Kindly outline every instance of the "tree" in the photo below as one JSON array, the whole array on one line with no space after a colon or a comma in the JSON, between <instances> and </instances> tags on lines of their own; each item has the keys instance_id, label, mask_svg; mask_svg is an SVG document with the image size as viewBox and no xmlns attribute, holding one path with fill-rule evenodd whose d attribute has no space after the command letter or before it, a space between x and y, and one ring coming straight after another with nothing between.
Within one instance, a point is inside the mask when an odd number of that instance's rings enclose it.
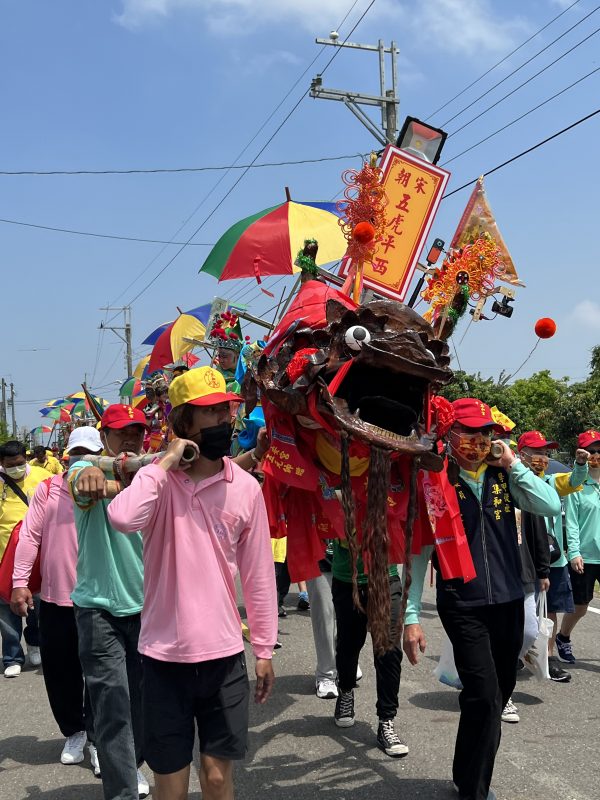
<instances>
[{"instance_id":1,"label":"tree","mask_svg":"<svg viewBox=\"0 0 600 800\"><path fill-rule=\"evenodd\" d=\"M0 421L0 445L9 440L14 438L9 432L6 423Z\"/></svg>"},{"instance_id":2,"label":"tree","mask_svg":"<svg viewBox=\"0 0 600 800\"><path fill-rule=\"evenodd\" d=\"M589 428L600 429L600 344L592 348L589 378L582 382L570 384L567 376L556 380L547 369L524 379L519 379L510 384L506 375L501 372L497 379L492 377L483 378L480 373L474 374L456 371L453 382L440 391L450 401L466 396L476 397L491 406L496 406L516 423L513 438L528 430L541 430L548 438L559 442L560 450L572 455L576 447L576 435Z\"/></svg>"}]
</instances>

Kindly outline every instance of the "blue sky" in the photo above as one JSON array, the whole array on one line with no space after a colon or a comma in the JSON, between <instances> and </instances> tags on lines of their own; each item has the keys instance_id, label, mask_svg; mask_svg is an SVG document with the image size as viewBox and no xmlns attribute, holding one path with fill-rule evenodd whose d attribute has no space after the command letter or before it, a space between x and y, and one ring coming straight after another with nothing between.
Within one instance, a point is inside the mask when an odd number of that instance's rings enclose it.
<instances>
[{"instance_id":1,"label":"blue sky","mask_svg":"<svg viewBox=\"0 0 600 800\"><path fill-rule=\"evenodd\" d=\"M353 0L33 0L0 4L1 170L147 168L230 164L319 51L313 40L339 26ZM540 316L553 316L559 325L555 339L542 343L521 375L549 367L556 376L585 377L590 348L600 341L600 304L595 236L598 223L598 168L596 145L600 135L599 116L488 178L487 194L526 289L520 290L512 319L472 325L459 350L462 367L487 374L514 370L534 345L533 323ZM121 345L111 332L99 336L100 306L129 302L165 265L177 247L74 236L0 223L3 295L0 329L2 337L0 372L16 385L18 425L36 426L40 401L77 390L84 377L106 398L116 399L116 382L126 377ZM571 3L552 0L432 0L419 4L401 0L377 0L351 39L364 42L395 38L400 49L400 120L407 114L425 118ZM206 200L206 196L222 173L115 176L0 176L0 217L43 225L168 241L198 205L204 203L176 238L186 240L240 175L232 171ZM258 315L274 304L250 282L218 285L213 278L196 274L209 249L190 245L133 305L134 352L143 354L142 339L160 323L176 316L176 307L189 308L210 301L215 294L241 297ZM359 165L355 157L343 162L251 170L193 240L211 243L234 221L283 200L286 185L297 199L328 200L340 190L342 169ZM300 160L366 152L376 143L343 105L305 98L258 161ZM598 107L598 73L451 164L449 191ZM597 67L599 33L519 91L447 141L441 164ZM440 125L593 9L591 0L581 0L555 23L431 120ZM451 133L600 26L596 12L534 61L445 127ZM324 78L325 86L376 93L378 76L374 54L341 51ZM252 159L333 53L328 47L240 161ZM431 232L449 242L470 193L466 189L443 202ZM340 32L343 39L370 2L358 0ZM273 287L277 298L286 281Z\"/></svg>"}]
</instances>

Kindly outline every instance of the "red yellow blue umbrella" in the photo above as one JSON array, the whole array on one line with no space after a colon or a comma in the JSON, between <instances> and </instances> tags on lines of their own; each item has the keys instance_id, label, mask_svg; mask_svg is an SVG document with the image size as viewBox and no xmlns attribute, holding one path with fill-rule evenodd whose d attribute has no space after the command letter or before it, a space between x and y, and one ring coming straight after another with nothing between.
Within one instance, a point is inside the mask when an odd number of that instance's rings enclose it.
<instances>
[{"instance_id":1,"label":"red yellow blue umbrella","mask_svg":"<svg viewBox=\"0 0 600 800\"><path fill-rule=\"evenodd\" d=\"M260 278L265 276L291 274L299 271L294 262L306 239L316 239L319 246L316 263L322 265L342 258L346 251L347 243L339 223L342 213L334 202L298 202L289 200L285 203L261 211L236 223L222 236L209 254L200 271L214 276L220 281L248 277Z\"/></svg>"}]
</instances>

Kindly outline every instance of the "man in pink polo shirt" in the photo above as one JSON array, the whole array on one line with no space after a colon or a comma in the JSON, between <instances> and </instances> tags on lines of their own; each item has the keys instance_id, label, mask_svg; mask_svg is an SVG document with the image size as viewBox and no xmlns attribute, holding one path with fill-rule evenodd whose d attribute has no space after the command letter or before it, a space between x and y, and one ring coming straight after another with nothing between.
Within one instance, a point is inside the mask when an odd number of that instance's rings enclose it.
<instances>
[{"instance_id":1,"label":"man in pink polo shirt","mask_svg":"<svg viewBox=\"0 0 600 800\"><path fill-rule=\"evenodd\" d=\"M86 741L90 741L90 757L95 774L100 775L94 740L91 710L86 692L84 705L84 681L78 650L78 638L71 594L75 584L78 547L71 492L65 472L49 477L38 486L26 514L15 553L11 610L20 616L25 616L33 606L33 600L28 584L36 558L41 552L41 600L39 616L40 645L45 685L53 715L66 741L61 754L61 764L75 764L83 761ZM102 452L102 444L99 433L94 427L75 428L68 439L67 452L72 456L83 456Z\"/></svg>"},{"instance_id":2,"label":"man in pink polo shirt","mask_svg":"<svg viewBox=\"0 0 600 800\"><path fill-rule=\"evenodd\" d=\"M187 796L194 743L194 718L198 727L201 757L200 778L204 800L233 800L233 760L245 757L247 744L249 688L234 579L239 570L256 662L255 702L264 703L270 695L274 679L271 658L277 634L277 608L268 520L258 481L227 458L231 441L230 401L238 397L227 393L224 376L207 366L189 371L173 380L168 392L172 408L169 420L178 439L172 440L163 459L140 470L127 488L111 502L107 512L113 528L128 533L142 530L144 545L144 600L139 647L143 660L144 757L153 771L160 800L177 800ZM180 467L184 447L191 447L198 457L189 465Z\"/></svg>"}]
</instances>

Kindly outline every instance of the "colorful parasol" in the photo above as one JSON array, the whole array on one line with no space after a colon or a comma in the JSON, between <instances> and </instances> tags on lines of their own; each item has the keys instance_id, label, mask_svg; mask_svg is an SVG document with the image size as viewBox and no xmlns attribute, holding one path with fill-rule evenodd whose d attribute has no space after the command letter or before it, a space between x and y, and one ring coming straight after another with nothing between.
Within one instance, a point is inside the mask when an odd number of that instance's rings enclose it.
<instances>
[{"instance_id":1,"label":"colorful parasol","mask_svg":"<svg viewBox=\"0 0 600 800\"><path fill-rule=\"evenodd\" d=\"M145 393L144 387L139 379L133 376L127 379L121 386L119 390L119 397L134 397Z\"/></svg>"},{"instance_id":2,"label":"colorful parasol","mask_svg":"<svg viewBox=\"0 0 600 800\"><path fill-rule=\"evenodd\" d=\"M147 379L149 375L149 371L148 368L151 356L151 354L149 354L140 359L133 372L133 376L141 381L143 381Z\"/></svg>"},{"instance_id":3,"label":"colorful parasol","mask_svg":"<svg viewBox=\"0 0 600 800\"><path fill-rule=\"evenodd\" d=\"M259 283L264 276L292 274L301 271L293 265L298 252L302 250L305 240L309 238L318 240L319 245L317 265L325 264L342 258L346 250L346 242L339 223L343 213L335 202L296 202L290 200L282 204L263 210L234 224L219 240L210 253L200 270L215 277L220 281L255 276Z\"/></svg>"},{"instance_id":4,"label":"colorful parasol","mask_svg":"<svg viewBox=\"0 0 600 800\"><path fill-rule=\"evenodd\" d=\"M195 344L187 339L203 340L210 315L211 305L207 304L180 314L178 318L164 328L155 330L142 344L154 344L148 368L150 374L180 359L185 354L192 350Z\"/></svg>"},{"instance_id":5,"label":"colorful parasol","mask_svg":"<svg viewBox=\"0 0 600 800\"><path fill-rule=\"evenodd\" d=\"M70 422L72 418L70 412L64 407L58 407L56 408L46 408L40 409L40 414L45 417L54 420L58 422Z\"/></svg>"},{"instance_id":6,"label":"colorful parasol","mask_svg":"<svg viewBox=\"0 0 600 800\"><path fill-rule=\"evenodd\" d=\"M52 433L53 429L52 427L44 425L42 425L34 428L29 432L33 435L38 435L46 433Z\"/></svg>"},{"instance_id":7,"label":"colorful parasol","mask_svg":"<svg viewBox=\"0 0 600 800\"><path fill-rule=\"evenodd\" d=\"M174 362L170 364L165 365L165 369L171 370L175 369L179 366L186 366L190 368L194 367L200 360L199 357L190 352L186 353Z\"/></svg>"}]
</instances>

